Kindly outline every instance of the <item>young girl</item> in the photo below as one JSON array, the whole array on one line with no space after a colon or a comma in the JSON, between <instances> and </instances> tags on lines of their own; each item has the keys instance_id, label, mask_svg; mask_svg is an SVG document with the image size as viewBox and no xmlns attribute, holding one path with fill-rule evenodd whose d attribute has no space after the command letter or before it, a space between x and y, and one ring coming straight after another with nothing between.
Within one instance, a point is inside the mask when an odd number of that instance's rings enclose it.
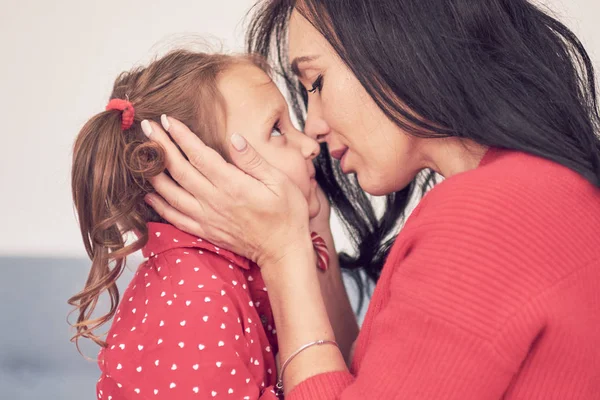
<instances>
[{"instance_id":1,"label":"young girl","mask_svg":"<svg viewBox=\"0 0 600 400\"><path fill-rule=\"evenodd\" d=\"M89 338L102 346L98 362L102 373L97 385L97 398L105 400L138 399L201 399L205 398L262 399L275 398L273 391L277 373L274 356L277 352L276 332L266 290L257 265L242 257L219 248L201 238L187 234L162 220L144 201L144 196L153 190L147 179L165 170L163 148L149 141L142 131L139 121L156 118L160 110L190 126L203 141L227 159L225 139L234 132L242 131L263 157L286 174L298 185L308 202L310 217L318 215L320 206L312 161L319 152L319 144L295 129L289 117L287 104L260 61L247 57L194 53L180 50L173 52L143 68L123 74L116 80L108 107L86 123L75 141L72 177L73 196L86 249L92 261L91 270L84 289L68 301L79 310L74 339ZM115 281L124 270L126 257L141 249L147 260L141 264L121 300ZM109 313L97 319L90 319L99 297L106 290L112 299ZM318 267L327 268L328 256L323 240L313 233ZM113 323L104 341L95 330L114 317ZM131 232L137 239L129 244L126 239Z\"/></svg>"}]
</instances>

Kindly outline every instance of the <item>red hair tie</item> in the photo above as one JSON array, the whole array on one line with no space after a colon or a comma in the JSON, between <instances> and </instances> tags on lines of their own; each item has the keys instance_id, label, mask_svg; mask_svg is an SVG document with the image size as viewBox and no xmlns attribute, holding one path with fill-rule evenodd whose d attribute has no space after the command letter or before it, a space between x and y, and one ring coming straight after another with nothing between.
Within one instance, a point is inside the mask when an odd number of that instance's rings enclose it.
<instances>
[{"instance_id":1,"label":"red hair tie","mask_svg":"<svg viewBox=\"0 0 600 400\"><path fill-rule=\"evenodd\" d=\"M113 110L118 110L122 112L121 120L122 118L121 129L124 131L130 128L134 122L135 110L131 102L127 100L120 99L111 99L106 107L106 111Z\"/></svg>"},{"instance_id":2,"label":"red hair tie","mask_svg":"<svg viewBox=\"0 0 600 400\"><path fill-rule=\"evenodd\" d=\"M317 264L318 268L324 271L327 271L329 264L329 258L328 249L326 243L322 237L315 232L312 232L311 235L312 243L317 255Z\"/></svg>"}]
</instances>

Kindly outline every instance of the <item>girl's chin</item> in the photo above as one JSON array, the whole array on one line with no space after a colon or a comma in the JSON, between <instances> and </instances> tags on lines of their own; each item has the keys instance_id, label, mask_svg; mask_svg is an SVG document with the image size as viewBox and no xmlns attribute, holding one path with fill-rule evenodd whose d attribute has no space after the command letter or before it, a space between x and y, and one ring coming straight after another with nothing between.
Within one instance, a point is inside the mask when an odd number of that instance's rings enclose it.
<instances>
[{"instance_id":1,"label":"girl's chin","mask_svg":"<svg viewBox=\"0 0 600 400\"><path fill-rule=\"evenodd\" d=\"M309 218L311 219L317 216L321 208L321 205L319 200L315 194L311 194L311 198L309 200Z\"/></svg>"}]
</instances>

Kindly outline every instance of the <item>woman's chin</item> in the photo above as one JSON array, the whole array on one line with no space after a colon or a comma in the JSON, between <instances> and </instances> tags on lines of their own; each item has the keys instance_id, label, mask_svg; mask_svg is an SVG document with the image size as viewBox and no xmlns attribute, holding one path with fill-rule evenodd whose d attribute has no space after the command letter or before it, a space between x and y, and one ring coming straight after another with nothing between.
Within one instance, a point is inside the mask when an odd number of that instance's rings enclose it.
<instances>
[{"instance_id":1,"label":"woman's chin","mask_svg":"<svg viewBox=\"0 0 600 400\"><path fill-rule=\"evenodd\" d=\"M415 177L413 176L402 176L396 177L396 180L392 181L386 178L384 180L377 176L368 176L357 174L357 181L362 190L363 190L370 195L375 196L384 196L403 189L409 185Z\"/></svg>"},{"instance_id":2,"label":"woman's chin","mask_svg":"<svg viewBox=\"0 0 600 400\"><path fill-rule=\"evenodd\" d=\"M382 183L375 179L366 178L360 174L356 173L356 179L361 189L370 195L375 196L383 196L391 193L389 189L385 187Z\"/></svg>"}]
</instances>

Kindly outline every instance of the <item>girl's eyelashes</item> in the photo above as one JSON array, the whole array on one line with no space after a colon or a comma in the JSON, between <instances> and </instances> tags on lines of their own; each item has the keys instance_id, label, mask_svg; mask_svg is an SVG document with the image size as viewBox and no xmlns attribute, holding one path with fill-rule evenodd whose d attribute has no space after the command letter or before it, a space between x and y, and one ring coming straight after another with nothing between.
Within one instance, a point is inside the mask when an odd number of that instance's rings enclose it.
<instances>
[{"instance_id":1,"label":"girl's eyelashes","mask_svg":"<svg viewBox=\"0 0 600 400\"><path fill-rule=\"evenodd\" d=\"M281 131L279 122L278 122L272 127L271 137L275 137L284 136L284 133Z\"/></svg>"},{"instance_id":2,"label":"girl's eyelashes","mask_svg":"<svg viewBox=\"0 0 600 400\"><path fill-rule=\"evenodd\" d=\"M323 82L323 75L319 75L315 81L313 82L312 87L308 92L313 93L314 93L317 91L321 92L320 91L322 90Z\"/></svg>"}]
</instances>

